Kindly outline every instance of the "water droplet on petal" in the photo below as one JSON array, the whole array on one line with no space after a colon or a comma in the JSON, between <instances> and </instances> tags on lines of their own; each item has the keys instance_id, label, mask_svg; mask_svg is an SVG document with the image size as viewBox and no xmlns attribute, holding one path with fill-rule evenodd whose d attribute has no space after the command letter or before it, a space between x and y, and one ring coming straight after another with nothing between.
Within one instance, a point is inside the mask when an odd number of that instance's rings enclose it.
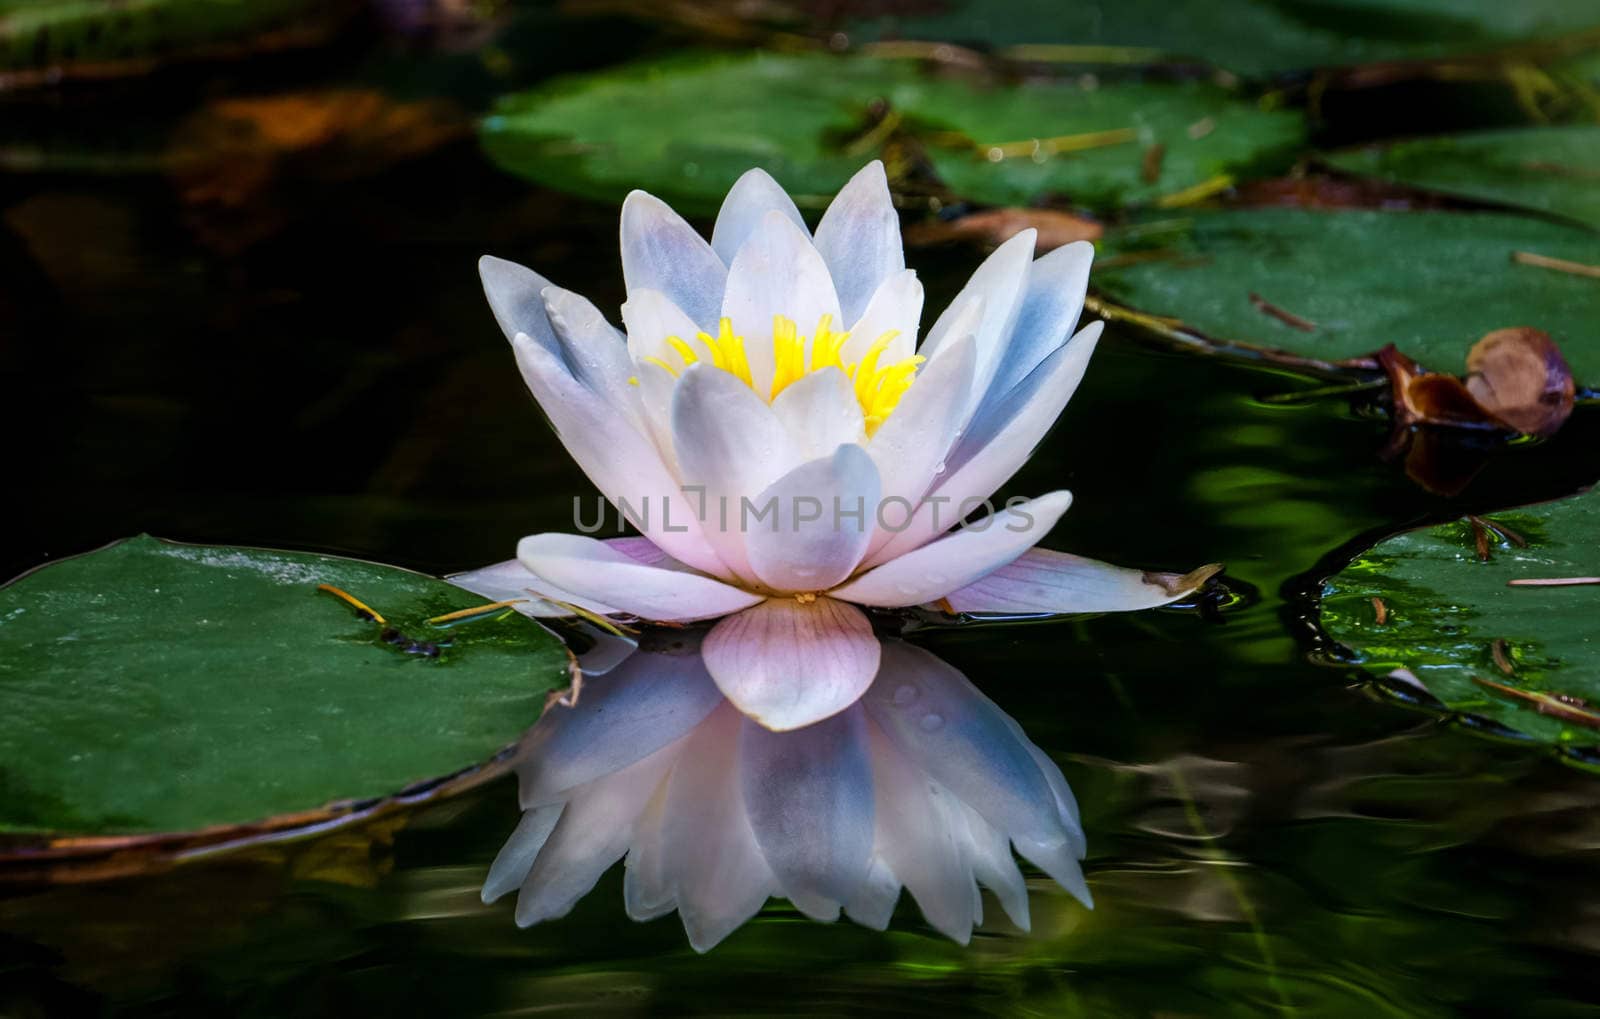
<instances>
[{"instance_id":1,"label":"water droplet on petal","mask_svg":"<svg viewBox=\"0 0 1600 1019\"><path fill-rule=\"evenodd\" d=\"M892 698L893 702L896 706L905 706L917 698L919 692L916 687L910 684L903 684L895 690Z\"/></svg>"},{"instance_id":2,"label":"water droplet on petal","mask_svg":"<svg viewBox=\"0 0 1600 1019\"><path fill-rule=\"evenodd\" d=\"M937 730L944 724L944 720L942 716L936 713L930 713L922 717L919 723L921 729L926 732L932 732Z\"/></svg>"}]
</instances>

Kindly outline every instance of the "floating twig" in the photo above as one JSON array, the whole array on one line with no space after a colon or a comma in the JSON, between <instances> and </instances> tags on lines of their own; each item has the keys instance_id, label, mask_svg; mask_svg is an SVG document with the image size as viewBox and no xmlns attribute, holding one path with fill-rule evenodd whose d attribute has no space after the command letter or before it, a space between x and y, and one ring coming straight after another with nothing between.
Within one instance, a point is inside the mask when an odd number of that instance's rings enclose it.
<instances>
[{"instance_id":1,"label":"floating twig","mask_svg":"<svg viewBox=\"0 0 1600 1019\"><path fill-rule=\"evenodd\" d=\"M1510 259L1515 263L1538 267L1585 277L1600 279L1600 266L1588 264L1521 251L1514 251Z\"/></svg>"},{"instance_id":2,"label":"floating twig","mask_svg":"<svg viewBox=\"0 0 1600 1019\"><path fill-rule=\"evenodd\" d=\"M1137 140L1138 134L1136 128L1118 128L1107 130L1003 143L975 143L975 147L991 162L1000 162L1006 159L1020 157L1045 157L1063 153L1083 151L1129 143Z\"/></svg>"},{"instance_id":3,"label":"floating twig","mask_svg":"<svg viewBox=\"0 0 1600 1019\"><path fill-rule=\"evenodd\" d=\"M1490 547L1488 539L1488 530L1483 521L1475 516L1469 515L1466 517L1472 531L1477 557L1483 562L1488 562L1490 558Z\"/></svg>"},{"instance_id":4,"label":"floating twig","mask_svg":"<svg viewBox=\"0 0 1600 1019\"><path fill-rule=\"evenodd\" d=\"M1163 144L1156 142L1147 147L1144 151L1141 162L1141 179L1147 183L1156 183L1160 177L1166 149Z\"/></svg>"},{"instance_id":5,"label":"floating twig","mask_svg":"<svg viewBox=\"0 0 1600 1019\"><path fill-rule=\"evenodd\" d=\"M385 618L375 610L354 596L343 590L330 584L323 583L317 585L316 590L330 594L343 601L354 609L358 617L368 621L374 622L381 626L387 626Z\"/></svg>"},{"instance_id":6,"label":"floating twig","mask_svg":"<svg viewBox=\"0 0 1600 1019\"><path fill-rule=\"evenodd\" d=\"M1535 708L1539 714L1591 728L1600 729L1600 715L1584 709L1585 701L1572 695L1527 691L1488 680L1474 675L1472 679L1477 684Z\"/></svg>"},{"instance_id":7,"label":"floating twig","mask_svg":"<svg viewBox=\"0 0 1600 1019\"><path fill-rule=\"evenodd\" d=\"M1316 330L1316 324L1300 316L1294 314L1271 303L1257 293L1251 292L1248 296L1251 304L1264 313L1295 329L1305 332L1312 332Z\"/></svg>"},{"instance_id":8,"label":"floating twig","mask_svg":"<svg viewBox=\"0 0 1600 1019\"><path fill-rule=\"evenodd\" d=\"M1507 586L1518 587L1554 587L1577 586L1600 585L1600 577L1566 577L1564 578L1520 578L1507 581Z\"/></svg>"},{"instance_id":9,"label":"floating twig","mask_svg":"<svg viewBox=\"0 0 1600 1019\"><path fill-rule=\"evenodd\" d=\"M1235 182L1231 176L1225 174L1216 176L1193 186L1168 194L1157 199L1155 205L1162 209L1177 208L1195 204L1231 188Z\"/></svg>"},{"instance_id":10,"label":"floating twig","mask_svg":"<svg viewBox=\"0 0 1600 1019\"><path fill-rule=\"evenodd\" d=\"M1491 655L1497 667L1507 675L1515 675L1515 668L1510 658L1508 642L1503 638L1495 638L1491 645Z\"/></svg>"},{"instance_id":11,"label":"floating twig","mask_svg":"<svg viewBox=\"0 0 1600 1019\"><path fill-rule=\"evenodd\" d=\"M475 621L488 614L520 604L525 603L527 599L518 598L499 601L475 607L460 610L431 618L426 621L429 625L439 627L448 627L459 623Z\"/></svg>"}]
</instances>

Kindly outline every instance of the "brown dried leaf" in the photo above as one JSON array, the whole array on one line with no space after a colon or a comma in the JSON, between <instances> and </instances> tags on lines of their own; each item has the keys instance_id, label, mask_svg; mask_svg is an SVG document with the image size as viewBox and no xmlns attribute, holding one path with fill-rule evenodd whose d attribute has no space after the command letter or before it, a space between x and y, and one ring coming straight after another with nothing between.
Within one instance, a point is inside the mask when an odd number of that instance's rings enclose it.
<instances>
[{"instance_id":1,"label":"brown dried leaf","mask_svg":"<svg viewBox=\"0 0 1600 1019\"><path fill-rule=\"evenodd\" d=\"M1468 354L1465 387L1483 409L1522 434L1548 436L1558 430L1574 409L1575 387L1571 372L1557 345L1543 332L1526 327L1497 330L1483 337Z\"/></svg>"},{"instance_id":2,"label":"brown dried leaf","mask_svg":"<svg viewBox=\"0 0 1600 1019\"><path fill-rule=\"evenodd\" d=\"M1019 208L1001 208L972 213L952 220L932 220L911 225L905 232L905 242L915 247L957 241L973 242L989 247L996 247L1024 229L1032 227L1038 231L1036 251L1042 253L1079 240L1099 240L1103 233L1103 226L1095 221L1056 210Z\"/></svg>"},{"instance_id":3,"label":"brown dried leaf","mask_svg":"<svg viewBox=\"0 0 1600 1019\"><path fill-rule=\"evenodd\" d=\"M1463 382L1453 376L1427 372L1391 344L1378 352L1377 359L1390 379L1397 425L1404 427L1421 424L1477 428L1506 428L1505 424L1484 410Z\"/></svg>"}]
</instances>

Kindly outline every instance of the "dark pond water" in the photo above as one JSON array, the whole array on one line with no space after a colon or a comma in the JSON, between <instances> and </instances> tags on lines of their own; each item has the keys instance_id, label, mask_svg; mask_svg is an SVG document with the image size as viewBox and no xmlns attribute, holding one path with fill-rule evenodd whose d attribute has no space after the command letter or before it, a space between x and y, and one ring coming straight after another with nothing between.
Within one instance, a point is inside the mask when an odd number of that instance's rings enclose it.
<instances>
[{"instance_id":1,"label":"dark pond water","mask_svg":"<svg viewBox=\"0 0 1600 1019\"><path fill-rule=\"evenodd\" d=\"M1049 545L1132 565L1172 570L1225 561L1237 605L918 636L965 672L1061 764L1083 807L1093 913L1035 874L1033 934L991 924L963 949L932 933L906 899L888 934L812 923L779 902L705 958L691 952L674 917L639 926L625 919L616 871L565 920L519 931L507 901L487 908L476 897L488 863L518 818L512 784L503 781L389 828L191 865L167 875L0 898L0 1014L584 1014L670 1011L913 1014L949 1010L1045 1015L1579 1015L1600 993L1600 783L1592 776L1372 698L1351 670L1311 660L1303 596L1326 558L1360 537L1567 492L1600 477L1600 419L1582 410L1555 442L1498 457L1455 499L1429 495L1377 457L1386 425L1334 399L1284 406L1261 398L1309 387L1292 376L1154 349L1113 333L1058 427L1008 492L1071 488L1078 499ZM41 172L0 176L0 434L6 435L11 519L0 560L5 575L139 530L187 540L332 550L442 572L509 558L520 535L567 525L571 494L588 490L531 403L480 295L473 263L486 250L530 264L613 309L621 300L613 209L531 189L492 170L466 138L402 164L343 180L292 167L236 208L196 207L162 174ZM96 89L47 112L59 137L124 156L141 141L132 113L116 138L68 127L117 122L117 110L174 108L287 73L271 67L162 80L130 100ZM910 254L939 308L980 256L949 248ZM10 123L43 123L47 113L29 106ZM295 74L337 77L317 62Z\"/></svg>"}]
</instances>

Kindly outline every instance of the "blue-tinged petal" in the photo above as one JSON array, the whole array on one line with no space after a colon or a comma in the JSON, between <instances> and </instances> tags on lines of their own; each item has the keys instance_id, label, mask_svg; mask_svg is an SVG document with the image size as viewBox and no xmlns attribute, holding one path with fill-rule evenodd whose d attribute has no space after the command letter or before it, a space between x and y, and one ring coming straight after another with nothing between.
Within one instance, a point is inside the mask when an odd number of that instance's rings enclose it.
<instances>
[{"instance_id":1,"label":"blue-tinged petal","mask_svg":"<svg viewBox=\"0 0 1600 1019\"><path fill-rule=\"evenodd\" d=\"M776 881L759 848L744 809L739 787L738 742L741 719L732 707L724 704L693 732L668 783L662 831L664 884L672 889L690 945L698 952L706 952L759 911L766 899L777 891Z\"/></svg>"},{"instance_id":2,"label":"blue-tinged petal","mask_svg":"<svg viewBox=\"0 0 1600 1019\"><path fill-rule=\"evenodd\" d=\"M560 357L560 344L549 321L543 299L543 292L552 286L551 282L539 274L519 264L486 254L479 259L480 278L494 317L509 341L514 339L519 333L524 334L548 352Z\"/></svg>"},{"instance_id":3,"label":"blue-tinged petal","mask_svg":"<svg viewBox=\"0 0 1600 1019\"><path fill-rule=\"evenodd\" d=\"M873 780L864 714L855 706L828 719L792 732L775 733L745 718L740 735L740 770L744 805L757 841L784 895L798 902L801 895L839 902L854 901L866 881L873 847L874 817Z\"/></svg>"},{"instance_id":4,"label":"blue-tinged petal","mask_svg":"<svg viewBox=\"0 0 1600 1019\"><path fill-rule=\"evenodd\" d=\"M644 192L634 190L624 202L621 217L621 252L626 290L650 289L662 292L704 330L715 331L727 280L727 268L706 240L664 202Z\"/></svg>"},{"instance_id":5,"label":"blue-tinged petal","mask_svg":"<svg viewBox=\"0 0 1600 1019\"><path fill-rule=\"evenodd\" d=\"M868 715L901 753L916 767L979 812L993 826L1013 839L1029 838L1046 845L1067 841L1051 787L1029 750L1027 741L1017 737L1005 713L975 688L959 671L922 649L897 641L884 641L881 676L862 701Z\"/></svg>"},{"instance_id":6,"label":"blue-tinged petal","mask_svg":"<svg viewBox=\"0 0 1600 1019\"><path fill-rule=\"evenodd\" d=\"M608 674L586 683L575 705L551 707L531 730L521 749L522 762L518 767L521 803L527 808L563 800L573 789L620 770L674 742L701 723L723 700L695 646L679 650L638 652Z\"/></svg>"},{"instance_id":7,"label":"blue-tinged petal","mask_svg":"<svg viewBox=\"0 0 1600 1019\"><path fill-rule=\"evenodd\" d=\"M913 897L929 925L961 944L968 944L976 918L974 877L957 837L959 804L948 790L935 781L892 740L875 728L870 736L876 794L875 854ZM866 909L869 918L881 913L888 887L884 882Z\"/></svg>"},{"instance_id":8,"label":"blue-tinged petal","mask_svg":"<svg viewBox=\"0 0 1600 1019\"><path fill-rule=\"evenodd\" d=\"M539 852L521 888L515 913L515 920L521 927L566 915L609 867L623 856L631 842L636 823L683 747L674 743L633 764L578 789L563 810L559 821Z\"/></svg>"},{"instance_id":9,"label":"blue-tinged petal","mask_svg":"<svg viewBox=\"0 0 1600 1019\"><path fill-rule=\"evenodd\" d=\"M764 169L753 168L742 175L731 188L723 202L713 228L711 247L725 263L731 265L739 249L767 213L775 211L785 216L802 231L809 233L802 217L790 196Z\"/></svg>"},{"instance_id":10,"label":"blue-tinged petal","mask_svg":"<svg viewBox=\"0 0 1600 1019\"><path fill-rule=\"evenodd\" d=\"M837 289L845 324L854 323L864 311L874 293L885 280L904 269L904 255L898 215L893 205L882 163L875 160L856 173L834 199L820 221L816 233L816 246L827 266Z\"/></svg>"}]
</instances>

